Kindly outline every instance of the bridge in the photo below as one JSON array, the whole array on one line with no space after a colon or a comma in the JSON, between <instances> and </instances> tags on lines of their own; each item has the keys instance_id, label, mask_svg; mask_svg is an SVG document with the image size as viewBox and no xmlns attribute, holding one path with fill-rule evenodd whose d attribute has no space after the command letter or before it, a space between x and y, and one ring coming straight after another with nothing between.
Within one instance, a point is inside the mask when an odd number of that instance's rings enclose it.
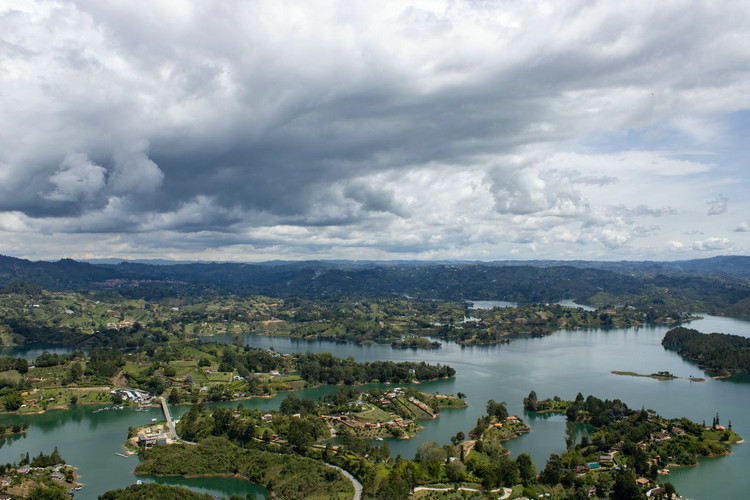
<instances>
[{"instance_id":1,"label":"bridge","mask_svg":"<svg viewBox=\"0 0 750 500\"><path fill-rule=\"evenodd\" d=\"M160 397L160 400L163 412L165 416L168 428L171 435L172 439L176 441L181 441L176 431L174 422L171 416L169 408L167 402L164 397Z\"/></svg>"}]
</instances>

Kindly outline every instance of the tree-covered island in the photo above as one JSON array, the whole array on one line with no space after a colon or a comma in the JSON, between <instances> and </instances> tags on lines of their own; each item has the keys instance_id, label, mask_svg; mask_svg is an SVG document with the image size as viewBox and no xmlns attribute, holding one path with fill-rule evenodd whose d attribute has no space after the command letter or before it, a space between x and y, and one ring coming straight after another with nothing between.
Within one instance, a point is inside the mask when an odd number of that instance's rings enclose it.
<instances>
[{"instance_id":1,"label":"tree-covered island","mask_svg":"<svg viewBox=\"0 0 750 500\"><path fill-rule=\"evenodd\" d=\"M662 341L662 345L667 349L674 349L682 356L697 363L703 370L724 376L739 373L750 373L750 339L740 336L721 333L704 334L696 330L683 327L677 327L668 331Z\"/></svg>"},{"instance_id":2,"label":"tree-covered island","mask_svg":"<svg viewBox=\"0 0 750 500\"><path fill-rule=\"evenodd\" d=\"M660 416L652 410L633 410L620 400L601 400L593 396L584 397L580 392L574 400L567 401L556 397L539 401L533 390L524 401L524 407L529 411L549 411L564 412L569 423L566 438L567 451L560 455L552 455L540 475L540 481L550 484L557 482L567 487L595 487L598 498L611 494L618 481L632 482L657 488L657 477L668 474L671 467L696 465L699 457L711 457L731 453L728 445L742 442L741 438L728 426L722 426L717 415L710 426L696 423L684 417L668 419ZM590 425L578 443L576 424Z\"/></svg>"}]
</instances>

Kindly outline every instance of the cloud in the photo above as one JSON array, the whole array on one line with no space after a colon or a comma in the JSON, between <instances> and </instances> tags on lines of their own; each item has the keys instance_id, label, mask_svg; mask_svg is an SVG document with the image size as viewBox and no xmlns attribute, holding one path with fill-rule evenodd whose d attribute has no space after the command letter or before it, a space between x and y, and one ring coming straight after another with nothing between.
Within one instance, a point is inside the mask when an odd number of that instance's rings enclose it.
<instances>
[{"instance_id":1,"label":"cloud","mask_svg":"<svg viewBox=\"0 0 750 500\"><path fill-rule=\"evenodd\" d=\"M708 251L729 250L732 248L732 244L730 240L726 238L712 237L702 241L695 241L693 245L693 249L697 251Z\"/></svg>"},{"instance_id":2,"label":"cloud","mask_svg":"<svg viewBox=\"0 0 750 500\"><path fill-rule=\"evenodd\" d=\"M735 230L735 232L750 232L750 222L746 221L744 221L740 223L739 224Z\"/></svg>"},{"instance_id":3,"label":"cloud","mask_svg":"<svg viewBox=\"0 0 750 500\"><path fill-rule=\"evenodd\" d=\"M56 201L90 201L99 194L106 184L106 169L91 162L85 154L73 153L66 156L60 165L60 169L50 176L49 180L54 186L54 191L44 195L45 198Z\"/></svg>"},{"instance_id":4,"label":"cloud","mask_svg":"<svg viewBox=\"0 0 750 500\"><path fill-rule=\"evenodd\" d=\"M351 257L500 257L528 252L570 255L663 251L692 225L714 229L696 213L695 201L725 195L739 214L749 208L739 193L747 190L748 176L726 155L737 113L750 108L748 87L750 44L744 6L734 4L718 10L709 2L669 3L634 9L604 1L530 6L512 2L399 2L329 1L309 3L262 0L258 2L104 2L90 1L30 2L12 0L0 9L0 113L12 126L0 129L0 213L8 220L6 242L29 228L50 237L29 239L28 253L51 255L65 242L100 241L102 252L131 252L123 238L168 254L233 255L265 249L262 255ZM727 208L720 197L709 204L709 214ZM735 247L746 252L750 246L739 234ZM658 231L648 220L660 217Z\"/></svg>"},{"instance_id":5,"label":"cloud","mask_svg":"<svg viewBox=\"0 0 750 500\"><path fill-rule=\"evenodd\" d=\"M673 240L667 242L668 246L673 250L679 251L685 248L685 244L679 241Z\"/></svg>"},{"instance_id":6,"label":"cloud","mask_svg":"<svg viewBox=\"0 0 750 500\"><path fill-rule=\"evenodd\" d=\"M164 179L164 175L157 165L147 155L142 146L134 150L118 151L113 153L114 166L108 182L108 189L115 194L137 194L152 193L158 190Z\"/></svg>"},{"instance_id":7,"label":"cloud","mask_svg":"<svg viewBox=\"0 0 750 500\"><path fill-rule=\"evenodd\" d=\"M568 179L554 171L543 172L531 167L518 169L512 168L499 168L489 173L489 177L497 211L502 214L524 215L547 212L563 216L577 214L583 207L585 203L581 195L574 189Z\"/></svg>"},{"instance_id":8,"label":"cloud","mask_svg":"<svg viewBox=\"0 0 750 500\"><path fill-rule=\"evenodd\" d=\"M724 196L720 195L716 198L706 203L709 206L708 215L719 215L725 213L727 209L728 198Z\"/></svg>"}]
</instances>

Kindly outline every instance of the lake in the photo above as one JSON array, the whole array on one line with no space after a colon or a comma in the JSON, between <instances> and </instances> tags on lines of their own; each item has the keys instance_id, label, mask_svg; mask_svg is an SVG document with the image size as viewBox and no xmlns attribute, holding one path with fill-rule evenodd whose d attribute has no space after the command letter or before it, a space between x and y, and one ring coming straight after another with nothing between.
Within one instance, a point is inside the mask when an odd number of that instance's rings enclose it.
<instances>
[{"instance_id":1,"label":"lake","mask_svg":"<svg viewBox=\"0 0 750 500\"><path fill-rule=\"evenodd\" d=\"M423 421L424 428L414 440L388 440L393 455L413 456L419 444L431 440L445 445L459 431L468 432L482 414L487 400L506 401L509 411L525 419L532 429L532 433L506 443L514 456L523 452L530 453L539 471L550 454L564 451L565 421L564 416L539 416L523 413L522 400L533 389L540 399L556 395L571 400L579 392L609 399L619 398L633 408L652 408L665 417L686 416L698 422L710 421L718 411L723 425L731 420L734 429L745 438L750 438L750 377L745 376L695 383L686 380L658 381L654 379L612 375L612 369L645 373L666 370L682 377L702 375L696 365L682 360L675 352L664 350L660 343L668 326L603 330L599 329L562 331L543 338L519 339L505 345L463 347L451 341L442 341L443 348L435 350L394 349L383 345L359 345L252 335L239 336L247 345L265 348L273 347L277 352L330 352L339 357L351 356L359 361L390 360L449 364L457 370L456 378L419 384L421 390L447 394L466 393L469 408L443 411L437 420ZM91 406L78 406L66 411L51 411L45 414L10 418L28 423L29 430L23 437L5 441L0 447L0 462L17 461L22 453L50 452L55 445L67 461L78 467L84 487L75 497L93 499L108 489L123 487L136 482L132 472L139 459L118 457L130 426L145 425L153 417L162 418L157 408L143 414L130 410L93 413ZM730 456L701 460L699 467L676 469L667 477L684 496L697 499L743 497L750 483L745 473L750 467L750 445L734 445ZM264 491L245 482L231 479L188 481L177 477L158 481L185 485L214 495L253 494L262 499ZM750 337L750 321L708 316L688 325L706 333L717 331ZM277 408L286 393L273 398L242 401L243 406L263 409ZM314 399L335 391L337 387L325 386L297 392L299 396ZM212 338L217 341L232 342L237 336L227 335ZM188 407L176 407L173 413L177 416L187 411Z\"/></svg>"}]
</instances>

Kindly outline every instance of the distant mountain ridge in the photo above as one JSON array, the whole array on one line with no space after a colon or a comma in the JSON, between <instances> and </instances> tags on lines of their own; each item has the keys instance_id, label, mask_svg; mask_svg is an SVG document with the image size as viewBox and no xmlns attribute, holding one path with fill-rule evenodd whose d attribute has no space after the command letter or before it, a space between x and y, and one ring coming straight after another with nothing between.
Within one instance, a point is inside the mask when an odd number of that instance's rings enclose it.
<instances>
[{"instance_id":1,"label":"distant mountain ridge","mask_svg":"<svg viewBox=\"0 0 750 500\"><path fill-rule=\"evenodd\" d=\"M534 267L559 267L566 266L578 268L597 269L628 273L657 273L674 272L723 274L729 276L750 277L750 256L717 256L712 258L671 261L605 261L583 260L500 260L496 261L454 260L425 261L403 260L378 261L374 260L332 260L288 261L280 260L256 262L208 261L193 261L161 259L121 259L117 258L101 259L89 259L82 262L98 266L110 266L120 264L170 265L191 264L239 264L263 266L282 266L303 264L329 266L336 268L357 268L379 266L391 267L395 266L414 267L449 265L527 266Z\"/></svg>"},{"instance_id":2,"label":"distant mountain ridge","mask_svg":"<svg viewBox=\"0 0 750 500\"><path fill-rule=\"evenodd\" d=\"M593 303L621 303L639 297L663 294L661 301L679 299L709 306L716 303L750 308L750 256L728 256L672 262L534 261L515 261L438 263L413 261L382 262L334 261L315 261L255 263L174 263L169 265L129 262L91 264L64 258L56 262L32 261L0 255L0 288L13 281L33 283L50 290L112 290L130 295L154 298L178 295L244 295L301 296L322 298L346 295L372 296L407 295L420 298L445 299L505 300L519 302L554 302L564 299L576 299Z\"/></svg>"}]
</instances>

